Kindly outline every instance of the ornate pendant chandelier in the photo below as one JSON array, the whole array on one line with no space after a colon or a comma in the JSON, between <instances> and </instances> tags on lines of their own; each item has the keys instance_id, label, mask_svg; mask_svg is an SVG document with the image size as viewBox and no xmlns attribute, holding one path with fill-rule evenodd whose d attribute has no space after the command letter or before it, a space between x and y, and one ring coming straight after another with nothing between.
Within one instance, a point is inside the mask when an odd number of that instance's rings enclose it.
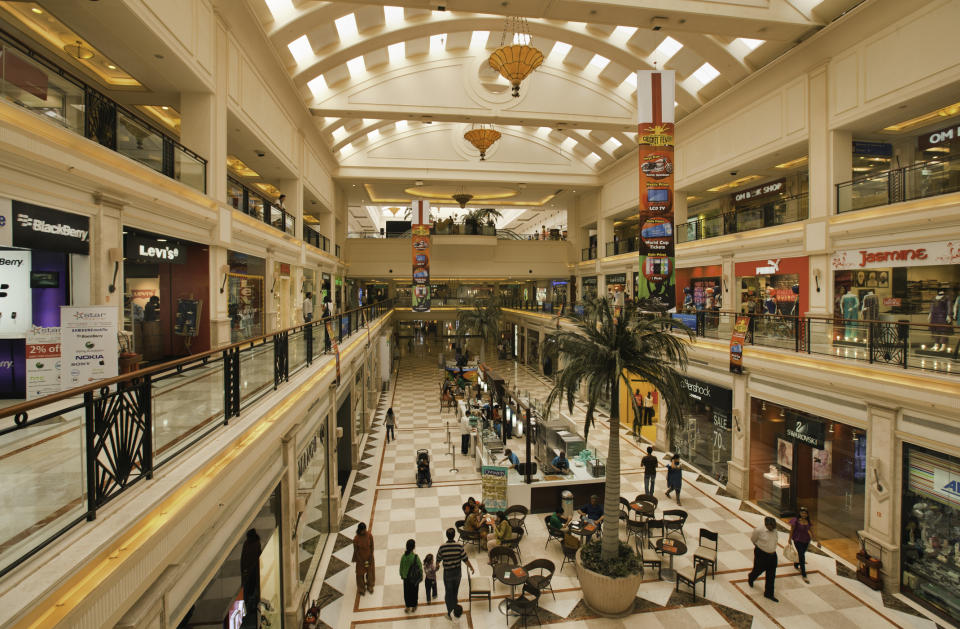
<instances>
[{"instance_id":1,"label":"ornate pendant chandelier","mask_svg":"<svg viewBox=\"0 0 960 629\"><path fill-rule=\"evenodd\" d=\"M492 53L489 59L489 65L512 84L512 96L519 97L520 83L534 70L542 64L544 57L541 51L532 46L532 39L526 19L518 17L507 17L501 37L500 47Z\"/></svg>"},{"instance_id":2,"label":"ornate pendant chandelier","mask_svg":"<svg viewBox=\"0 0 960 629\"><path fill-rule=\"evenodd\" d=\"M480 160L485 162L485 155L487 150L501 137L501 133L495 130L492 125L484 124L475 124L464 134L464 138L480 151Z\"/></svg>"},{"instance_id":3,"label":"ornate pendant chandelier","mask_svg":"<svg viewBox=\"0 0 960 629\"><path fill-rule=\"evenodd\" d=\"M471 200L472 200L474 195L465 192L462 186L460 186L456 194L451 195L453 199L457 202L462 209L465 209L466 204Z\"/></svg>"}]
</instances>

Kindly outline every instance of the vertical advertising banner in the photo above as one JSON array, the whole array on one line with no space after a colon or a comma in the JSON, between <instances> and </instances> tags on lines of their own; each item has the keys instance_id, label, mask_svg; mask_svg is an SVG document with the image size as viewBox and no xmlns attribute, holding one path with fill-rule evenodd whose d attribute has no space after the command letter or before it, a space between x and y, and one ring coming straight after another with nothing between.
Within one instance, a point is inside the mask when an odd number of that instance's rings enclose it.
<instances>
[{"instance_id":1,"label":"vertical advertising banner","mask_svg":"<svg viewBox=\"0 0 960 629\"><path fill-rule=\"evenodd\" d=\"M642 277L639 281L637 297L649 300L668 310L675 307L674 276L674 227L673 223L674 173L674 106L675 80L674 71L637 71L637 84L639 171L640 272Z\"/></svg>"},{"instance_id":2,"label":"vertical advertising banner","mask_svg":"<svg viewBox=\"0 0 960 629\"><path fill-rule=\"evenodd\" d=\"M73 307L61 306L61 363L63 367L61 373L61 390L66 390L101 380L118 376L118 309L114 307Z\"/></svg>"},{"instance_id":3,"label":"vertical advertising banner","mask_svg":"<svg viewBox=\"0 0 960 629\"><path fill-rule=\"evenodd\" d=\"M741 316L736 318L730 344L730 373L742 374L743 362L743 349L750 323L750 317L746 316Z\"/></svg>"},{"instance_id":4,"label":"vertical advertising banner","mask_svg":"<svg viewBox=\"0 0 960 629\"><path fill-rule=\"evenodd\" d=\"M25 347L26 363L26 399L31 400L61 392L60 378L61 366L61 331L59 327L51 327L45 328L35 327L27 334Z\"/></svg>"},{"instance_id":5,"label":"vertical advertising banner","mask_svg":"<svg viewBox=\"0 0 960 629\"><path fill-rule=\"evenodd\" d=\"M413 205L412 243L413 255L412 286L412 310L416 312L430 312L431 300L430 270L429 266L430 254L430 222L429 218L430 208L429 202L424 200L414 200Z\"/></svg>"}]
</instances>

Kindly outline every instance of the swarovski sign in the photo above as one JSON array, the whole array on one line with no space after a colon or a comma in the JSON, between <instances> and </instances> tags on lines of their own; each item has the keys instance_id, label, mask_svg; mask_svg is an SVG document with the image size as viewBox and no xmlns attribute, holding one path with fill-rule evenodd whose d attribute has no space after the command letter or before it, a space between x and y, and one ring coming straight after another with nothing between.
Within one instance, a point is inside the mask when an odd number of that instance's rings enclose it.
<instances>
[{"instance_id":1,"label":"swarovski sign","mask_svg":"<svg viewBox=\"0 0 960 629\"><path fill-rule=\"evenodd\" d=\"M815 421L797 418L790 420L792 425L788 424L787 435L794 440L808 445L818 449L824 449L824 429L822 423Z\"/></svg>"}]
</instances>

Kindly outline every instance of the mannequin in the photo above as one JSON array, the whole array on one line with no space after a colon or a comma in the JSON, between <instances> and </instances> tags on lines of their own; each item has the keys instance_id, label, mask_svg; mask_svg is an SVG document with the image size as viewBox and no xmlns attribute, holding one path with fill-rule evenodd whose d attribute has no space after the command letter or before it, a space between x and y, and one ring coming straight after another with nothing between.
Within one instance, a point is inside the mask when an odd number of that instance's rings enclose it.
<instances>
[{"instance_id":1,"label":"mannequin","mask_svg":"<svg viewBox=\"0 0 960 629\"><path fill-rule=\"evenodd\" d=\"M928 318L929 323L931 324L930 329L934 343L932 350L933 352L948 350L948 337L951 333L951 314L948 301L943 290L940 290L931 303Z\"/></svg>"},{"instance_id":2,"label":"mannequin","mask_svg":"<svg viewBox=\"0 0 960 629\"><path fill-rule=\"evenodd\" d=\"M859 299L852 291L852 287L848 286L845 293L841 298L840 303L844 320L845 318L844 340L849 341L857 337L857 324L854 322L858 319L859 303Z\"/></svg>"},{"instance_id":3,"label":"mannequin","mask_svg":"<svg viewBox=\"0 0 960 629\"><path fill-rule=\"evenodd\" d=\"M877 321L879 317L879 300L874 291L870 290L864 297L862 302L860 315L863 320L872 321Z\"/></svg>"},{"instance_id":4,"label":"mannequin","mask_svg":"<svg viewBox=\"0 0 960 629\"><path fill-rule=\"evenodd\" d=\"M775 298L775 292L773 287L766 287L766 296L764 302L764 314L773 315L778 313L777 302Z\"/></svg>"},{"instance_id":5,"label":"mannequin","mask_svg":"<svg viewBox=\"0 0 960 629\"><path fill-rule=\"evenodd\" d=\"M799 285L794 283L791 287L791 290L794 295L794 299L791 310L789 314L796 316L799 314Z\"/></svg>"},{"instance_id":6,"label":"mannequin","mask_svg":"<svg viewBox=\"0 0 960 629\"><path fill-rule=\"evenodd\" d=\"M694 298L693 297L692 289L688 286L683 289L684 293L683 307L683 311L687 313L691 313L695 312Z\"/></svg>"},{"instance_id":7,"label":"mannequin","mask_svg":"<svg viewBox=\"0 0 960 629\"><path fill-rule=\"evenodd\" d=\"M711 313L718 309L714 295L714 289L708 287L705 292L704 309L707 313L705 321L707 327L712 328L716 328L717 316Z\"/></svg>"},{"instance_id":8,"label":"mannequin","mask_svg":"<svg viewBox=\"0 0 960 629\"><path fill-rule=\"evenodd\" d=\"M721 292L719 284L715 284L713 288L714 294L714 309L718 311L722 309L722 299Z\"/></svg>"}]
</instances>

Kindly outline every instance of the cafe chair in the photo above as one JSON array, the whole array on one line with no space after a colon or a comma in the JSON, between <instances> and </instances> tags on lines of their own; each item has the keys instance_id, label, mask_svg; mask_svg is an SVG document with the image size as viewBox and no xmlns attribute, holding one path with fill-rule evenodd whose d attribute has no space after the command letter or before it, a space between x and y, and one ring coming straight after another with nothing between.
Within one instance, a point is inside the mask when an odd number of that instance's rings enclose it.
<instances>
[{"instance_id":1,"label":"cafe chair","mask_svg":"<svg viewBox=\"0 0 960 629\"><path fill-rule=\"evenodd\" d=\"M507 564L513 566L520 565L514 550L506 546L500 545L491 549L488 553L488 562L490 566L494 568L502 564Z\"/></svg>"},{"instance_id":2,"label":"cafe chair","mask_svg":"<svg viewBox=\"0 0 960 629\"><path fill-rule=\"evenodd\" d=\"M626 522L626 530L628 542L631 536L634 540L635 547L639 550L646 535L646 523L639 520L628 519Z\"/></svg>"},{"instance_id":3,"label":"cafe chair","mask_svg":"<svg viewBox=\"0 0 960 629\"><path fill-rule=\"evenodd\" d=\"M469 531L462 528L462 526L458 528L460 540L464 545L469 544L475 544L478 550L480 549L482 539L485 537L481 531Z\"/></svg>"},{"instance_id":4,"label":"cafe chair","mask_svg":"<svg viewBox=\"0 0 960 629\"><path fill-rule=\"evenodd\" d=\"M525 520L529 512L529 509L522 505L511 505L504 511L504 515L509 522L512 528L522 527L526 533Z\"/></svg>"},{"instance_id":5,"label":"cafe chair","mask_svg":"<svg viewBox=\"0 0 960 629\"><path fill-rule=\"evenodd\" d=\"M663 538L665 531L664 519L651 519L646 522L646 540L649 548L657 552L661 552L656 547L656 541Z\"/></svg>"},{"instance_id":6,"label":"cafe chair","mask_svg":"<svg viewBox=\"0 0 960 629\"><path fill-rule=\"evenodd\" d=\"M449 391L442 394L441 397L440 411L442 415L442 413L444 408L456 409L456 401L453 395Z\"/></svg>"},{"instance_id":7,"label":"cafe chair","mask_svg":"<svg viewBox=\"0 0 960 629\"><path fill-rule=\"evenodd\" d=\"M694 554L694 559L709 565L712 569L712 577L715 578L717 564L718 546L718 533L701 527L699 535L699 545Z\"/></svg>"},{"instance_id":8,"label":"cafe chair","mask_svg":"<svg viewBox=\"0 0 960 629\"><path fill-rule=\"evenodd\" d=\"M552 578L556 570L554 562L548 559L542 558L531 561L522 567L528 574L527 583L541 591L549 589L555 601L556 599L551 583ZM534 575L535 570L540 572Z\"/></svg>"},{"instance_id":9,"label":"cafe chair","mask_svg":"<svg viewBox=\"0 0 960 629\"><path fill-rule=\"evenodd\" d=\"M548 521L550 516L545 516L544 520L548 535L545 545L545 549L546 549L550 541L557 541L561 543L561 546L564 539L564 532L560 529L555 528L550 525Z\"/></svg>"},{"instance_id":10,"label":"cafe chair","mask_svg":"<svg viewBox=\"0 0 960 629\"><path fill-rule=\"evenodd\" d=\"M620 504L619 513L619 519L622 521L628 521L632 518L630 516L631 512L630 503L625 497L620 497L619 500Z\"/></svg>"},{"instance_id":11,"label":"cafe chair","mask_svg":"<svg viewBox=\"0 0 960 629\"><path fill-rule=\"evenodd\" d=\"M466 521L462 519L455 521L454 527L457 532L458 536L458 541L463 541L463 527Z\"/></svg>"},{"instance_id":12,"label":"cafe chair","mask_svg":"<svg viewBox=\"0 0 960 629\"><path fill-rule=\"evenodd\" d=\"M475 575L468 578L469 599L468 606L472 613L472 601L475 599L481 599L486 598L488 601L488 611L492 611L492 577L488 576L481 576Z\"/></svg>"},{"instance_id":13,"label":"cafe chair","mask_svg":"<svg viewBox=\"0 0 960 629\"><path fill-rule=\"evenodd\" d=\"M658 580L662 580L662 558L658 556L656 552L653 552L649 549L645 549L642 543L638 548L641 561L641 576L644 573L646 568L656 568L658 573Z\"/></svg>"},{"instance_id":14,"label":"cafe chair","mask_svg":"<svg viewBox=\"0 0 960 629\"><path fill-rule=\"evenodd\" d=\"M658 499L654 495L650 494L640 494L636 496L634 502L648 502L653 504L655 508L658 506Z\"/></svg>"},{"instance_id":15,"label":"cafe chair","mask_svg":"<svg viewBox=\"0 0 960 629\"><path fill-rule=\"evenodd\" d=\"M581 541L573 535L565 534L562 544L562 549L564 557L560 568L561 572L563 568L568 562L576 566L575 559L578 551L581 545Z\"/></svg>"},{"instance_id":16,"label":"cafe chair","mask_svg":"<svg viewBox=\"0 0 960 629\"><path fill-rule=\"evenodd\" d=\"M686 511L678 509L672 509L663 511L664 535L667 536L672 532L679 531L685 543L686 542L685 535L683 531L683 527L688 516Z\"/></svg>"},{"instance_id":17,"label":"cafe chair","mask_svg":"<svg viewBox=\"0 0 960 629\"><path fill-rule=\"evenodd\" d=\"M692 588L693 600L696 601L696 584L703 581L703 596L706 597L706 581L708 569L706 562L698 561L695 556L692 566L687 566L676 571L676 580L675 591L679 591L679 586L681 582Z\"/></svg>"},{"instance_id":18,"label":"cafe chair","mask_svg":"<svg viewBox=\"0 0 960 629\"><path fill-rule=\"evenodd\" d=\"M524 529L518 525L513 528L514 535L513 539L506 541L503 545L515 551L517 557L519 557L522 561L522 555L520 551L519 545L525 533Z\"/></svg>"},{"instance_id":19,"label":"cafe chair","mask_svg":"<svg viewBox=\"0 0 960 629\"><path fill-rule=\"evenodd\" d=\"M512 611L518 614L523 622L523 626L526 627L528 619L534 615L537 619L538 626L541 622L539 616L539 606L540 590L528 583L523 586L522 591L515 597L506 597L506 607L508 614L507 621L508 627L510 623L509 612Z\"/></svg>"}]
</instances>

